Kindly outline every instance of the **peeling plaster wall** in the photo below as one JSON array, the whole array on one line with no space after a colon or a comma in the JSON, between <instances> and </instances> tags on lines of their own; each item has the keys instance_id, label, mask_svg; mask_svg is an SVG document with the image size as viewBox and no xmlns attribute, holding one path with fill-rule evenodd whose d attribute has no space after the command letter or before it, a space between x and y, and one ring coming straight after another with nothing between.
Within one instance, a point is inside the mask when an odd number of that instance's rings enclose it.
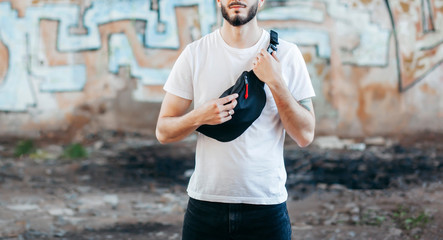
<instances>
[{"instance_id":1,"label":"peeling plaster wall","mask_svg":"<svg viewBox=\"0 0 443 240\"><path fill-rule=\"evenodd\" d=\"M179 54L186 44L211 32L221 24L221 17L214 1L202 0L66 0L50 1L24 0L0 1L0 135L44 136L61 135L67 138L78 138L103 129L125 130L153 134L163 93L162 86ZM443 0L292 0L284 1L268 0L266 6L258 15L261 26L278 30L281 37L298 45L304 55L317 95L314 101L316 112L318 133L357 136L387 135L403 133L413 134L428 131L443 132Z\"/></svg>"}]
</instances>

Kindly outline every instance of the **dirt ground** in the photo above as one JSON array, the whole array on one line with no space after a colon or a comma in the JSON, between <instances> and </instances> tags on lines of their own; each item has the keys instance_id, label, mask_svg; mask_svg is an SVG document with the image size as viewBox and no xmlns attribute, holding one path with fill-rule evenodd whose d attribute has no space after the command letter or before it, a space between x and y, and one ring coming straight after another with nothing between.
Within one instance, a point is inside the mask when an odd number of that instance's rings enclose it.
<instances>
[{"instance_id":1,"label":"dirt ground","mask_svg":"<svg viewBox=\"0 0 443 240\"><path fill-rule=\"evenodd\" d=\"M181 239L181 226L187 202L186 185L193 168L194 139L171 145L158 145L155 140L134 134L109 132L93 136L84 143L89 154L86 158L71 160L62 156L64 146L50 141L35 141L37 151L30 155L15 157L14 152L18 139L0 139L0 239L133 239L166 240ZM293 228L293 239L443 239L443 140L442 136L426 135L425 137L397 140L381 138L363 139L339 139L335 137L320 137L308 148L300 149L288 142L285 152L288 181L287 187L289 192L288 206Z\"/></svg>"}]
</instances>

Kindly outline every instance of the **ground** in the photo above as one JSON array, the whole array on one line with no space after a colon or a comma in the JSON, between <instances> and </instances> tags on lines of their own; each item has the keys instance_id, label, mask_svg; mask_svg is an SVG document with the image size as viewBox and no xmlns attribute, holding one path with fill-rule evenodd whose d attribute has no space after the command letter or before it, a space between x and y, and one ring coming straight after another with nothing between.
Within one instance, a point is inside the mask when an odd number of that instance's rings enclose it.
<instances>
[{"instance_id":1,"label":"ground","mask_svg":"<svg viewBox=\"0 0 443 240\"><path fill-rule=\"evenodd\" d=\"M53 141L35 140L33 153L14 157L19 139L0 139L0 239L143 239L156 240L181 239L181 227L188 198L185 189L193 167L194 139L171 145L160 145L153 139L135 134L108 132L92 136L83 143L88 152L88 157L73 160L62 154L66 146ZM285 161L288 173L287 187L289 192L288 206L293 228L293 239L443 239L443 138L429 134L421 137L396 140L385 138L357 139L339 139L335 137L320 137L309 148L301 149L288 142L285 148Z\"/></svg>"}]
</instances>

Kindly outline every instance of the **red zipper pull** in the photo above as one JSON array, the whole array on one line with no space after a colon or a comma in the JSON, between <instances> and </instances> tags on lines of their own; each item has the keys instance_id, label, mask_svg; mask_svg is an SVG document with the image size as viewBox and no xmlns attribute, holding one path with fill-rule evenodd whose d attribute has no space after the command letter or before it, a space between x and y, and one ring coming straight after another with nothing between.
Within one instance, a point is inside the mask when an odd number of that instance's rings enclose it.
<instances>
[{"instance_id":1,"label":"red zipper pull","mask_svg":"<svg viewBox=\"0 0 443 240\"><path fill-rule=\"evenodd\" d=\"M248 84L247 76L245 76L245 82L246 86L245 99L249 98L248 97L248 88L249 82Z\"/></svg>"}]
</instances>

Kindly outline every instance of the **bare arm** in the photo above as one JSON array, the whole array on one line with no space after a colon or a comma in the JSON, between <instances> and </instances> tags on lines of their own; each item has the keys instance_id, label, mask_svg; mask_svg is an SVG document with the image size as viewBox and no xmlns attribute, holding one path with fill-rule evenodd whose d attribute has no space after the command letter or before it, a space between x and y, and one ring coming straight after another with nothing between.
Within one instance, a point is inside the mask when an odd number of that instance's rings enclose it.
<instances>
[{"instance_id":1,"label":"bare arm","mask_svg":"<svg viewBox=\"0 0 443 240\"><path fill-rule=\"evenodd\" d=\"M299 146L304 147L308 145L313 141L315 125L315 117L311 100L303 100L299 102L296 101L287 87L284 81L282 74L281 66L274 52L272 56L263 49L258 55L257 58L254 62L254 72L258 78L267 84L272 93L277 106L282 123L289 136L296 141Z\"/></svg>"},{"instance_id":2,"label":"bare arm","mask_svg":"<svg viewBox=\"0 0 443 240\"><path fill-rule=\"evenodd\" d=\"M193 132L200 126L204 124L208 124L213 125L222 123L232 119L233 109L238 102L234 99L238 97L237 93L220 99L215 99L189 112L186 112L192 101L187 99L182 98L166 92L166 94L162 104L156 128L156 136L160 143L169 143L179 141L190 135Z\"/></svg>"},{"instance_id":3,"label":"bare arm","mask_svg":"<svg viewBox=\"0 0 443 240\"><path fill-rule=\"evenodd\" d=\"M314 137L315 119L312 103L309 98L309 101L303 101L297 102L284 84L270 87L274 97L279 113L280 117L285 129L290 137L295 140L300 147L304 147L308 145L312 142Z\"/></svg>"}]
</instances>

